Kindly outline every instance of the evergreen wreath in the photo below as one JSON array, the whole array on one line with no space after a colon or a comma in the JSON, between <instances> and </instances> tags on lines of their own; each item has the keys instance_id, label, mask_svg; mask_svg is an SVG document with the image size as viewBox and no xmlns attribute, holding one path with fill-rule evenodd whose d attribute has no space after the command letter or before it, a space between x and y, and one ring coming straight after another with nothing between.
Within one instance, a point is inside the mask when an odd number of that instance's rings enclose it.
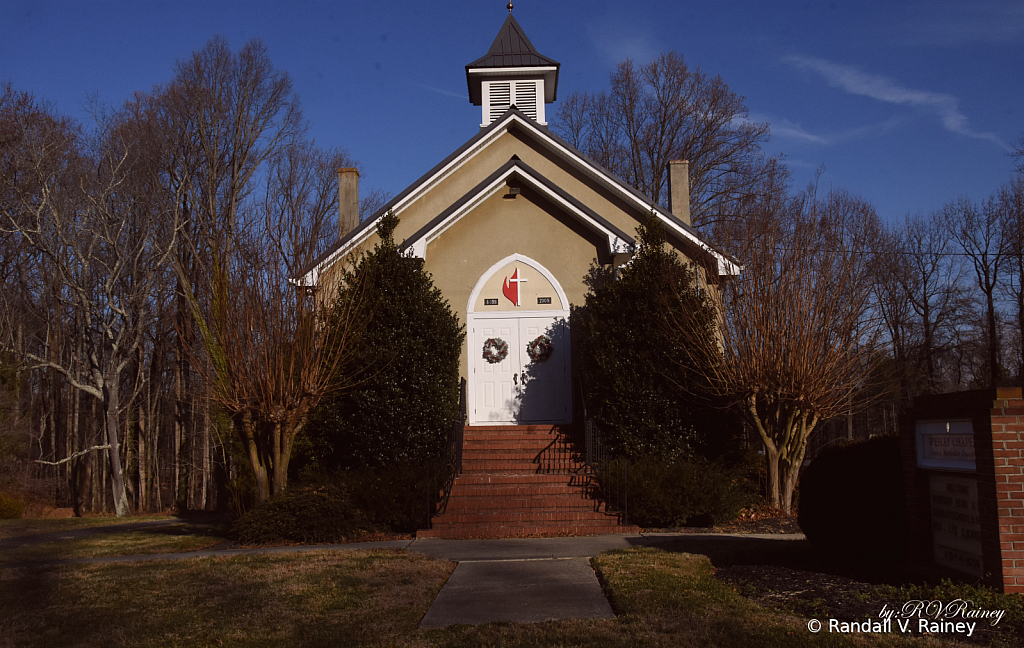
<instances>
[{"instance_id":1,"label":"evergreen wreath","mask_svg":"<svg viewBox=\"0 0 1024 648\"><path fill-rule=\"evenodd\" d=\"M490 338L485 341L483 348L483 357L487 362L492 364L501 362L507 357L509 349L508 343L500 338Z\"/></svg>"},{"instance_id":2,"label":"evergreen wreath","mask_svg":"<svg viewBox=\"0 0 1024 648\"><path fill-rule=\"evenodd\" d=\"M551 355L553 351L553 345L551 339L545 335L541 335L527 345L527 351L531 359L536 362L541 362L547 360Z\"/></svg>"}]
</instances>

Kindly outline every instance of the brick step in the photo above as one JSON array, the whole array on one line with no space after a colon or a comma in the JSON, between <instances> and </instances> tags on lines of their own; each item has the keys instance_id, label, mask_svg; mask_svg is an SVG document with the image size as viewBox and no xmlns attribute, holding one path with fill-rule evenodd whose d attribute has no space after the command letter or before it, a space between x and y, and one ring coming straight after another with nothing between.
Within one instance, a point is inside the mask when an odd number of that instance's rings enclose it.
<instances>
[{"instance_id":1,"label":"brick step","mask_svg":"<svg viewBox=\"0 0 1024 648\"><path fill-rule=\"evenodd\" d=\"M522 525L541 526L549 524L592 522L610 523L618 519L616 515L592 510L548 511L534 511L528 509L521 510L490 512L455 512L449 511L435 519L432 527L447 527L478 524L483 525L492 524L496 526Z\"/></svg>"},{"instance_id":2,"label":"brick step","mask_svg":"<svg viewBox=\"0 0 1024 648\"><path fill-rule=\"evenodd\" d=\"M500 431L468 432L464 431L463 438L464 442L468 440L480 442L510 440L532 442L537 442L545 440L549 442L554 441L568 441L568 436L561 433L549 431L541 432L506 432Z\"/></svg>"},{"instance_id":3,"label":"brick step","mask_svg":"<svg viewBox=\"0 0 1024 648\"><path fill-rule=\"evenodd\" d=\"M563 462L571 460L571 456L567 453L553 452L548 450L520 449L488 449L484 450L472 449L463 449L463 461L468 459L477 460L513 460L518 461L525 460L529 461L542 460Z\"/></svg>"},{"instance_id":4,"label":"brick step","mask_svg":"<svg viewBox=\"0 0 1024 648\"><path fill-rule=\"evenodd\" d=\"M507 513L570 513L591 512L602 513L606 512L604 503L597 500L580 500L569 503L562 500L538 500L526 502L521 500L493 501L488 503L470 502L454 502L450 500L444 514L445 517L450 516Z\"/></svg>"},{"instance_id":5,"label":"brick step","mask_svg":"<svg viewBox=\"0 0 1024 648\"><path fill-rule=\"evenodd\" d=\"M495 440L481 440L463 441L463 453L474 452L549 452L563 454L573 454L572 447L563 447L561 443L553 444L549 441L542 440L538 441L522 440Z\"/></svg>"},{"instance_id":6,"label":"brick step","mask_svg":"<svg viewBox=\"0 0 1024 648\"><path fill-rule=\"evenodd\" d=\"M571 453L571 448L549 438L535 439L509 438L495 438L493 439L464 439L463 444L464 452L484 450L497 451L514 450L559 452Z\"/></svg>"},{"instance_id":7,"label":"brick step","mask_svg":"<svg viewBox=\"0 0 1024 648\"><path fill-rule=\"evenodd\" d=\"M561 426L550 424L528 424L524 425L482 425L464 426L464 434L471 434L481 432L536 432L540 431L549 432L561 430Z\"/></svg>"},{"instance_id":8,"label":"brick step","mask_svg":"<svg viewBox=\"0 0 1024 648\"><path fill-rule=\"evenodd\" d=\"M483 460L478 461L463 459L462 466L464 474L471 473L476 474L485 473L520 473L524 475L552 470L557 470L563 473L574 473L582 469L582 465L571 463L549 462L538 462Z\"/></svg>"},{"instance_id":9,"label":"brick step","mask_svg":"<svg viewBox=\"0 0 1024 648\"><path fill-rule=\"evenodd\" d=\"M493 496L479 495L468 496L461 494L451 496L447 505L447 512L470 510L478 511L483 510L490 510L521 509L525 511L546 508L556 509L597 511L604 504L599 500L592 500L576 494L550 494Z\"/></svg>"},{"instance_id":10,"label":"brick step","mask_svg":"<svg viewBox=\"0 0 1024 648\"><path fill-rule=\"evenodd\" d=\"M450 498L461 497L479 498L500 497L527 497L531 496L554 497L568 497L572 498L587 497L598 494L596 486L584 484L476 484L470 485L457 482L453 487Z\"/></svg>"},{"instance_id":11,"label":"brick step","mask_svg":"<svg viewBox=\"0 0 1024 648\"><path fill-rule=\"evenodd\" d=\"M440 538L455 539L488 538L545 537L576 536L615 534L639 534L640 528L632 525L626 526L606 526L594 527L587 525L566 525L568 526L530 527L500 527L473 529L430 529L417 531L417 538Z\"/></svg>"},{"instance_id":12,"label":"brick step","mask_svg":"<svg viewBox=\"0 0 1024 648\"><path fill-rule=\"evenodd\" d=\"M478 473L468 474L464 472L457 478L455 487L489 484L516 485L556 484L569 485L587 485L593 483L592 477L584 473L543 473L531 472L527 473L519 472L504 472Z\"/></svg>"}]
</instances>

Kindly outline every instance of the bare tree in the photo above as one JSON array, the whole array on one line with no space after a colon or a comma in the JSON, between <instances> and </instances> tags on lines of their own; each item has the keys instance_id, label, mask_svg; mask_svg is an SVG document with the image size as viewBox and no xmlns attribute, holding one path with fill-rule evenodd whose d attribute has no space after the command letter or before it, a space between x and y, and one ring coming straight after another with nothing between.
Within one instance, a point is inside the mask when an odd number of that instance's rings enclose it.
<instances>
[{"instance_id":1,"label":"bare tree","mask_svg":"<svg viewBox=\"0 0 1024 648\"><path fill-rule=\"evenodd\" d=\"M691 70L679 54L671 52L661 55L646 65L638 66L628 59L620 64L611 76L611 92L594 95L574 93L562 101L554 128L572 144L659 203L667 197L667 166L670 160L685 159L690 161L691 213L695 225L706 224L721 211L719 204L749 192L765 172L760 145L768 139L768 125L750 122L744 98L731 91L721 77L710 77L698 69Z\"/></svg>"},{"instance_id":2,"label":"bare tree","mask_svg":"<svg viewBox=\"0 0 1024 648\"><path fill-rule=\"evenodd\" d=\"M70 122L55 117L33 105L23 103L9 116L12 136L4 155L14 166L14 184L1 193L14 198L0 205L0 229L30 249L32 262L24 267L25 281L42 300L37 320L46 324L38 333L47 337L32 346L18 340L18 332L7 326L5 345L20 355L27 369L48 369L60 374L73 389L88 395L102 406L103 443L85 449L75 448L56 464L68 462L90 450L107 450L116 515L123 516L131 511L123 473L120 435L122 407L131 397L121 393L124 375L150 324L150 304L160 272L174 246L175 225L135 202L131 176L140 154L136 143L112 123L102 124L98 135L89 142ZM75 338L57 354L48 343L55 329L54 317L67 316L75 323Z\"/></svg>"},{"instance_id":3,"label":"bare tree","mask_svg":"<svg viewBox=\"0 0 1024 648\"><path fill-rule=\"evenodd\" d=\"M1007 243L1007 261L1009 270L1006 274L1005 283L1016 312L1016 372L1019 383L1024 387L1024 340L1021 335L1024 330L1024 172L1001 188L997 196L995 205L999 212L999 218L1004 224L1004 233Z\"/></svg>"},{"instance_id":4,"label":"bare tree","mask_svg":"<svg viewBox=\"0 0 1024 648\"><path fill-rule=\"evenodd\" d=\"M945 226L968 261L969 266L974 270L975 284L984 303L985 315L985 338L987 362L986 384L990 387L996 387L1001 379L1000 344L996 305L998 288L1003 279L1003 273L1009 258L1007 252L1010 239L1006 234L1006 226L996 198L989 198L979 207L964 198L946 205L943 212Z\"/></svg>"},{"instance_id":5,"label":"bare tree","mask_svg":"<svg viewBox=\"0 0 1024 648\"><path fill-rule=\"evenodd\" d=\"M217 243L209 269L213 293L208 305L187 292L207 360L197 362L210 388L210 397L229 413L254 471L260 502L286 489L293 440L306 424L308 414L325 395L352 382L361 369L356 364L355 344L364 322L360 322L360 295L315 295L289 281L317 257L336 230L334 188L332 181L342 153L321 153L310 146L289 147L272 161L266 195L252 207L252 217L235 227L231 244ZM188 287L188 276L181 270L181 282Z\"/></svg>"},{"instance_id":6,"label":"bare tree","mask_svg":"<svg viewBox=\"0 0 1024 648\"><path fill-rule=\"evenodd\" d=\"M878 219L872 207L844 193L832 193L821 201L808 193L792 199L779 191L765 193L733 231L731 248L744 264L743 275L723 289L723 316L718 344L702 344L700 336L694 338L692 322L677 320L674 325L682 344L694 357L693 365L701 367L711 396L739 409L763 441L766 462L770 505L789 512L808 440L821 420L849 412L871 376L877 324L868 320L872 289L870 243L877 235Z\"/></svg>"},{"instance_id":7,"label":"bare tree","mask_svg":"<svg viewBox=\"0 0 1024 648\"><path fill-rule=\"evenodd\" d=\"M939 356L947 350L952 340L952 330L959 324L958 315L965 311L967 299L962 286L962 266L947 228L942 227L942 212L927 217L908 217L899 232L896 248L879 252L890 255L886 264L895 270L896 277L913 310L918 337L913 346L925 380L923 393L934 393L942 388L940 376Z\"/></svg>"}]
</instances>

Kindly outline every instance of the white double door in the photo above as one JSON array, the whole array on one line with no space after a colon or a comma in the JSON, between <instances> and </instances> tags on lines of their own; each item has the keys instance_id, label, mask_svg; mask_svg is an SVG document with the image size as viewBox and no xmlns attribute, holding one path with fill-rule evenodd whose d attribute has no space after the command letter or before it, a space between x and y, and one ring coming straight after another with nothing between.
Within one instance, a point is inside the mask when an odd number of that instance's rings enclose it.
<instances>
[{"instance_id":1,"label":"white double door","mask_svg":"<svg viewBox=\"0 0 1024 648\"><path fill-rule=\"evenodd\" d=\"M497 319L484 318L474 321L470 349L474 368L473 377L474 385L472 422L480 424L495 423L560 423L571 422L571 400L569 332L564 319L560 317L541 316ZM527 351L527 345L541 335L547 335L552 341L553 351L545 361L533 361ZM489 363L483 356L483 348L486 341L492 337L508 343L508 354L501 362Z\"/></svg>"}]
</instances>

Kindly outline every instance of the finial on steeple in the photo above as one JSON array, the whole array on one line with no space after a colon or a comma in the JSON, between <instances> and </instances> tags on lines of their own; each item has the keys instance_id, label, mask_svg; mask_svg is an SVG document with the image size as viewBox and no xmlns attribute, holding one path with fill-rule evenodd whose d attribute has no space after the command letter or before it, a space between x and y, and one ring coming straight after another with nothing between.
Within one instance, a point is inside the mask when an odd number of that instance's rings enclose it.
<instances>
[{"instance_id":1,"label":"finial on steeple","mask_svg":"<svg viewBox=\"0 0 1024 648\"><path fill-rule=\"evenodd\" d=\"M513 8L513 4L511 0L510 0L507 6L508 9L510 14L512 13Z\"/></svg>"}]
</instances>

